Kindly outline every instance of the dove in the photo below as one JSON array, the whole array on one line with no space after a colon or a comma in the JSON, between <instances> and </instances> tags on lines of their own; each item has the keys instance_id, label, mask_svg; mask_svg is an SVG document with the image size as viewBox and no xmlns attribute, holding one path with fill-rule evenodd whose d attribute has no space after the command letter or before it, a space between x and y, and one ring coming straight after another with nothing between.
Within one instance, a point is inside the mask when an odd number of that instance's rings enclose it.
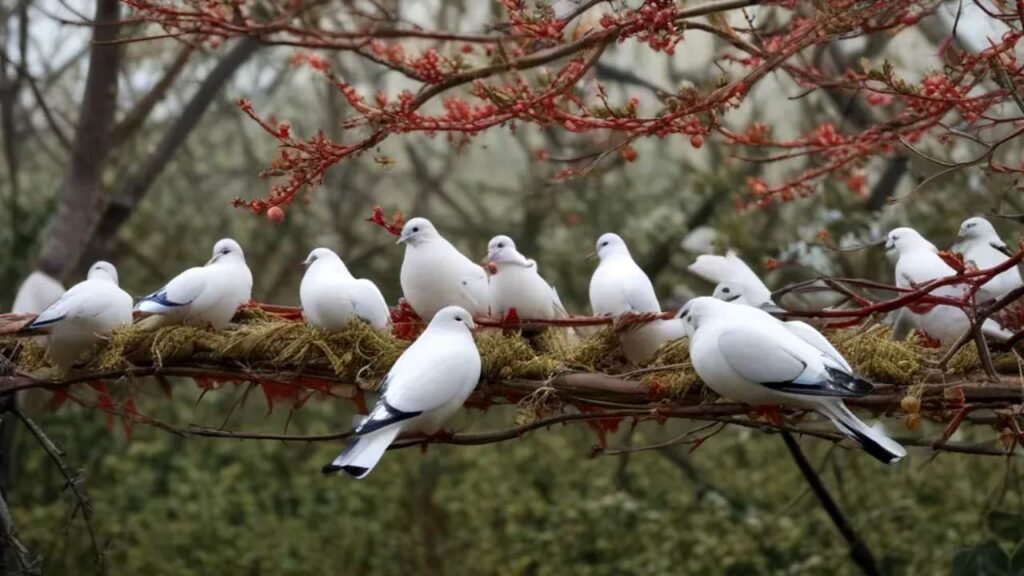
<instances>
[{"instance_id":1,"label":"dove","mask_svg":"<svg viewBox=\"0 0 1024 576\"><path fill-rule=\"evenodd\" d=\"M956 271L939 256L937 248L912 228L901 227L891 230L887 237L886 250L898 254L895 270L896 286L903 288L913 288L933 280L956 275ZM955 306L926 304L919 306L910 305L908 313L900 313L899 322L909 322L946 347L956 343L965 332L970 329L970 321L965 311ZM991 319L987 319L981 327L985 336L1000 342L1005 341L1013 335ZM963 284L941 286L930 292L930 295L960 299L964 297L968 287Z\"/></svg>"},{"instance_id":2,"label":"dove","mask_svg":"<svg viewBox=\"0 0 1024 576\"><path fill-rule=\"evenodd\" d=\"M589 291L593 314L618 318L626 314L660 313L661 309L650 279L634 261L623 239L615 233L605 233L597 240L596 253L600 262L591 279ZM623 351L630 361L636 363L647 360L663 343L683 337L686 328L676 319L659 319L634 327L629 327L620 334Z\"/></svg>"},{"instance_id":3,"label":"dove","mask_svg":"<svg viewBox=\"0 0 1024 576\"><path fill-rule=\"evenodd\" d=\"M17 291L12 307L12 314L38 314L58 300L65 292L64 286L57 280L41 271L34 271L22 282Z\"/></svg>"},{"instance_id":4,"label":"dove","mask_svg":"<svg viewBox=\"0 0 1024 576\"><path fill-rule=\"evenodd\" d=\"M231 239L221 239L214 245L212 257L204 266L190 268L181 273L157 291L144 297L137 304L134 310L161 317L149 325L181 324L218 329L226 327L240 306L250 300L253 281L242 250L238 243Z\"/></svg>"},{"instance_id":5,"label":"dove","mask_svg":"<svg viewBox=\"0 0 1024 576\"><path fill-rule=\"evenodd\" d=\"M405 299L421 318L428 322L441 308L452 305L461 306L475 316L487 316L489 312L489 288L487 274L483 268L471 261L440 235L432 223L424 218L418 217L410 220L405 224L397 243L405 245L405 253L400 275L400 281Z\"/></svg>"},{"instance_id":6,"label":"dove","mask_svg":"<svg viewBox=\"0 0 1024 576\"><path fill-rule=\"evenodd\" d=\"M962 254L966 264L978 269L988 269L1003 263L1012 256L1012 252L1002 240L990 222L980 217L973 217L964 221L959 229L958 242L952 249ZM981 286L976 296L978 303L1000 298L1014 289L1023 285L1020 270L1016 266L1003 271Z\"/></svg>"},{"instance_id":7,"label":"dove","mask_svg":"<svg viewBox=\"0 0 1024 576\"><path fill-rule=\"evenodd\" d=\"M772 293L754 272L731 250L724 256L706 254L700 256L688 267L689 271L716 285L724 282L728 282L745 286L744 290L749 305L757 307L767 306L777 308L772 300Z\"/></svg>"},{"instance_id":8,"label":"dove","mask_svg":"<svg viewBox=\"0 0 1024 576\"><path fill-rule=\"evenodd\" d=\"M118 327L132 324L132 297L119 287L117 269L111 264L100 260L90 267L86 280L73 286L22 330L24 334L47 333L46 345L48 358L56 367L66 370L72 367L82 353L109 335Z\"/></svg>"},{"instance_id":9,"label":"dove","mask_svg":"<svg viewBox=\"0 0 1024 576\"><path fill-rule=\"evenodd\" d=\"M390 313L383 295L371 280L354 278L338 255L330 249L321 247L312 250L304 262L306 270L300 285L300 298L303 315L308 323L318 328L329 331L340 331L355 318L360 318L376 329L387 329Z\"/></svg>"},{"instance_id":10,"label":"dove","mask_svg":"<svg viewBox=\"0 0 1024 576\"><path fill-rule=\"evenodd\" d=\"M498 318L505 318L511 309L515 309L519 319L537 319L544 320L567 317L568 315L554 287L548 283L540 276L536 262L519 253L513 240L507 236L501 235L493 237L488 244L487 260L496 266L497 271L489 279L491 312Z\"/></svg>"},{"instance_id":11,"label":"dove","mask_svg":"<svg viewBox=\"0 0 1024 576\"><path fill-rule=\"evenodd\" d=\"M336 459L322 468L324 475L342 471L358 479L368 475L394 440L402 432L436 434L446 420L460 408L476 386L481 373L481 359L472 334L475 324L468 311L458 306L449 306L436 313L423 333L401 355L381 383L379 400L369 415L356 426L353 432L354 440Z\"/></svg>"},{"instance_id":12,"label":"dove","mask_svg":"<svg viewBox=\"0 0 1024 576\"><path fill-rule=\"evenodd\" d=\"M868 395L873 389L873 385L855 375L841 355L822 350L790 331L784 324L758 308L730 303L708 297L698 297L688 302L678 315L687 323L691 363L703 382L721 396L756 407L779 405L814 411L826 417L842 432L857 441L868 454L887 464L895 463L906 455L905 449L878 429L867 426L846 407L843 400Z\"/></svg>"}]
</instances>

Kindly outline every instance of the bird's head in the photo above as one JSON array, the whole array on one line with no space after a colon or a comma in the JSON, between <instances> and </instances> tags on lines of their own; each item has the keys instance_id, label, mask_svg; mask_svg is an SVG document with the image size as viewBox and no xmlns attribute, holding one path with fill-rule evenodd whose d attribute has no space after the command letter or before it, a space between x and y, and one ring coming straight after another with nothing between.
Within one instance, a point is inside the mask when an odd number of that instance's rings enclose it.
<instances>
[{"instance_id":1,"label":"bird's head","mask_svg":"<svg viewBox=\"0 0 1024 576\"><path fill-rule=\"evenodd\" d=\"M711 297L705 297L694 298L688 301L676 315L677 318L683 321L687 335L691 337L699 329L701 325L705 323L718 312L730 306L730 304L721 300Z\"/></svg>"},{"instance_id":2,"label":"bird's head","mask_svg":"<svg viewBox=\"0 0 1024 576\"><path fill-rule=\"evenodd\" d=\"M741 283L730 281L726 281L718 284L715 288L712 297L722 301L746 305L753 305L750 300L747 288Z\"/></svg>"},{"instance_id":3,"label":"bird's head","mask_svg":"<svg viewBox=\"0 0 1024 576\"><path fill-rule=\"evenodd\" d=\"M92 280L107 280L117 284L119 283L119 279L117 271L114 265L105 261L97 261L90 267L87 275L87 279Z\"/></svg>"},{"instance_id":4,"label":"bird's head","mask_svg":"<svg viewBox=\"0 0 1024 576\"><path fill-rule=\"evenodd\" d=\"M990 222L983 218L979 217L973 217L964 221L960 227L958 235L960 239L987 239L998 240L998 234Z\"/></svg>"},{"instance_id":5,"label":"bird's head","mask_svg":"<svg viewBox=\"0 0 1024 576\"><path fill-rule=\"evenodd\" d=\"M885 246L887 252L903 253L908 251L924 249L937 253L937 248L922 236L914 229L907 227L893 229L889 232Z\"/></svg>"},{"instance_id":6,"label":"bird's head","mask_svg":"<svg viewBox=\"0 0 1024 576\"><path fill-rule=\"evenodd\" d=\"M429 325L430 329L436 327L447 329L466 330L471 331L475 329L476 325L471 314L463 308L458 306L448 306L437 312L432 319Z\"/></svg>"},{"instance_id":7,"label":"bird's head","mask_svg":"<svg viewBox=\"0 0 1024 576\"><path fill-rule=\"evenodd\" d=\"M514 242L510 237L503 235L499 235L491 239L488 244L488 249L487 260L495 264L508 263L513 263L526 265L527 261L523 255L519 253Z\"/></svg>"},{"instance_id":8,"label":"bird's head","mask_svg":"<svg viewBox=\"0 0 1024 576\"><path fill-rule=\"evenodd\" d=\"M325 247L319 247L312 250L304 261L303 260L300 264L310 270L315 265L318 267L324 266L331 267L345 268L345 265L337 253L330 249Z\"/></svg>"},{"instance_id":9,"label":"bird's head","mask_svg":"<svg viewBox=\"0 0 1024 576\"><path fill-rule=\"evenodd\" d=\"M230 238L226 238L218 241L214 246L211 259L206 263L209 265L219 262L236 261L245 262L245 257L241 247L237 242Z\"/></svg>"},{"instance_id":10,"label":"bird's head","mask_svg":"<svg viewBox=\"0 0 1024 576\"><path fill-rule=\"evenodd\" d=\"M620 255L624 255L629 256L630 254L625 242L620 236L614 233L605 233L598 238L596 245L595 254L598 259L603 260L611 256Z\"/></svg>"},{"instance_id":11,"label":"bird's head","mask_svg":"<svg viewBox=\"0 0 1024 576\"><path fill-rule=\"evenodd\" d=\"M433 224L427 218L418 217L410 220L405 224L397 241L398 244L406 244L417 245L425 241L438 237L439 235Z\"/></svg>"}]
</instances>

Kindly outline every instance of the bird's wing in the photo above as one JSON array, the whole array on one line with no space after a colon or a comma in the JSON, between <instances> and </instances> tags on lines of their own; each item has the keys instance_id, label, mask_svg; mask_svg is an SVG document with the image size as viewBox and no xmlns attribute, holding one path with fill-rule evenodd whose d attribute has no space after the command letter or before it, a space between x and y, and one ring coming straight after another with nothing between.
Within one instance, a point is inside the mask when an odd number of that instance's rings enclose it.
<instances>
[{"instance_id":1,"label":"bird's wing","mask_svg":"<svg viewBox=\"0 0 1024 576\"><path fill-rule=\"evenodd\" d=\"M111 301L103 287L96 284L84 282L73 287L54 303L42 312L32 323L25 327L25 330L35 330L51 326L61 321L96 317L105 312L111 306ZM110 285L109 289L118 289Z\"/></svg>"},{"instance_id":2,"label":"bird's wing","mask_svg":"<svg viewBox=\"0 0 1024 576\"><path fill-rule=\"evenodd\" d=\"M142 298L136 306L136 310L158 314L166 312L189 304L196 299L206 286L206 268L194 267L183 272L174 278L159 290Z\"/></svg>"},{"instance_id":3,"label":"bird's wing","mask_svg":"<svg viewBox=\"0 0 1024 576\"><path fill-rule=\"evenodd\" d=\"M992 248L1004 254L1008 257L1014 256L1012 252L1005 243L1001 242L990 242L989 245Z\"/></svg>"},{"instance_id":4,"label":"bird's wing","mask_svg":"<svg viewBox=\"0 0 1024 576\"><path fill-rule=\"evenodd\" d=\"M550 285L555 315L558 318L567 318L569 315L561 300L556 288L552 285Z\"/></svg>"},{"instance_id":5,"label":"bird's wing","mask_svg":"<svg viewBox=\"0 0 1024 576\"><path fill-rule=\"evenodd\" d=\"M434 338L426 333L402 354L386 377L382 397L392 409L404 413L416 413L429 412L447 404L456 397L461 387L460 376L467 376L467 351L464 346L473 346L472 342L450 341L444 337ZM475 346L472 353L476 354Z\"/></svg>"},{"instance_id":6,"label":"bird's wing","mask_svg":"<svg viewBox=\"0 0 1024 576\"><path fill-rule=\"evenodd\" d=\"M832 359L848 371L852 373L852 369L849 364L841 354L823 335L807 323L800 321L791 321L783 323L786 328L801 339Z\"/></svg>"},{"instance_id":7,"label":"bird's wing","mask_svg":"<svg viewBox=\"0 0 1024 576\"><path fill-rule=\"evenodd\" d=\"M487 311L489 304L489 287L487 273L483 268L466 259L467 266L464 267L460 281L460 290L463 296L472 303L474 308L478 311Z\"/></svg>"},{"instance_id":8,"label":"bird's wing","mask_svg":"<svg viewBox=\"0 0 1024 576\"><path fill-rule=\"evenodd\" d=\"M751 330L731 329L723 332L719 335L717 344L724 360L737 374L747 380L780 392L812 396L835 397L856 397L869 393L872 389L870 384L843 371L824 364L822 370L811 367L811 359L801 358L802 351L789 349L786 343L768 338L763 334Z\"/></svg>"},{"instance_id":9,"label":"bird's wing","mask_svg":"<svg viewBox=\"0 0 1024 576\"><path fill-rule=\"evenodd\" d=\"M623 278L623 292L626 303L632 312L641 313L657 313L661 311L660 304L657 299L652 283L645 273L637 267Z\"/></svg>"},{"instance_id":10,"label":"bird's wing","mask_svg":"<svg viewBox=\"0 0 1024 576\"><path fill-rule=\"evenodd\" d=\"M385 298L377 287L372 281L365 279L359 279L352 283L351 291L353 308L356 315L368 321L372 326L385 327L389 319L389 311Z\"/></svg>"}]
</instances>

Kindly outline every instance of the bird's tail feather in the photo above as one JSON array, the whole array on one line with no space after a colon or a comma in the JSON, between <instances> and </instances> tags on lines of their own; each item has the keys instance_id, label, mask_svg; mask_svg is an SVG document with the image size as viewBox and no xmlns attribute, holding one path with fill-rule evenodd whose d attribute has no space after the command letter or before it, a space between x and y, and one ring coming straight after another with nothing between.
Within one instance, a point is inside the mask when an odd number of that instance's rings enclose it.
<instances>
[{"instance_id":1,"label":"bird's tail feather","mask_svg":"<svg viewBox=\"0 0 1024 576\"><path fill-rule=\"evenodd\" d=\"M986 337L997 342L1005 342L1013 336L1013 332L1006 330L994 320L988 319L982 324L982 331Z\"/></svg>"},{"instance_id":2,"label":"bird's tail feather","mask_svg":"<svg viewBox=\"0 0 1024 576\"><path fill-rule=\"evenodd\" d=\"M324 474L331 474L342 471L358 479L364 478L376 465L392 442L401 431L401 426L396 425L383 428L362 436L357 437L355 441L331 463L324 466L322 470Z\"/></svg>"},{"instance_id":3,"label":"bird's tail feather","mask_svg":"<svg viewBox=\"0 0 1024 576\"><path fill-rule=\"evenodd\" d=\"M887 436L882 430L868 426L860 420L841 402L822 404L822 412L835 424L838 429L858 442L869 455L887 464L894 464L906 456L905 448Z\"/></svg>"}]
</instances>

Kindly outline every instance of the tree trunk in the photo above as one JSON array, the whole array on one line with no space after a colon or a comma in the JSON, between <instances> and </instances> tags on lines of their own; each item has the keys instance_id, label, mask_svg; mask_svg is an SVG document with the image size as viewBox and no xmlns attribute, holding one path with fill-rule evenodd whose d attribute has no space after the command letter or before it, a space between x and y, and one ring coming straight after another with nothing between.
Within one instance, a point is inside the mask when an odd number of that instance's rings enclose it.
<instances>
[{"instance_id":1,"label":"tree trunk","mask_svg":"<svg viewBox=\"0 0 1024 576\"><path fill-rule=\"evenodd\" d=\"M96 213L102 202L102 169L111 147L116 108L121 45L110 43L117 39L119 27L113 24L120 17L120 0L97 0L89 65L69 164L65 174L61 197L56 211L50 223L43 243L39 269L61 280L66 280L78 265L96 220Z\"/></svg>"}]
</instances>

